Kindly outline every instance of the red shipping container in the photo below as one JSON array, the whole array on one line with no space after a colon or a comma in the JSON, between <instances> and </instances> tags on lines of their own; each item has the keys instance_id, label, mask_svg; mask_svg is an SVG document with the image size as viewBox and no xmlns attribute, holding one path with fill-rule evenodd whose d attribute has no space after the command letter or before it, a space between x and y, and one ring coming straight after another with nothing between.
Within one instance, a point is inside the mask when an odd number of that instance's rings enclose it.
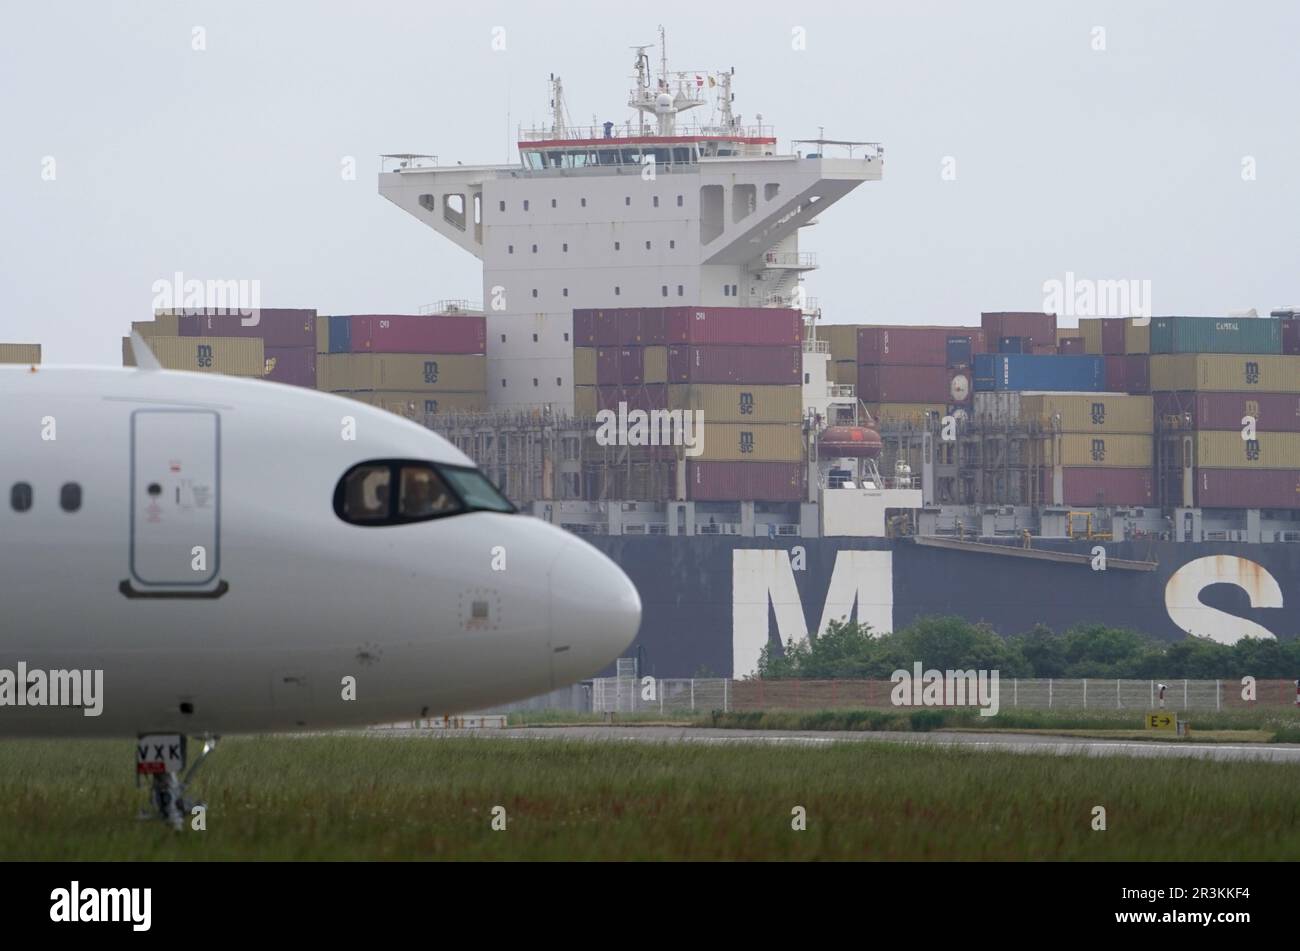
<instances>
[{"instance_id":1,"label":"red shipping container","mask_svg":"<svg viewBox=\"0 0 1300 951\"><path fill-rule=\"evenodd\" d=\"M637 346L633 347L625 347L618 350L618 382L623 385L641 385L644 381L644 348Z\"/></svg>"},{"instance_id":2,"label":"red shipping container","mask_svg":"<svg viewBox=\"0 0 1300 951\"><path fill-rule=\"evenodd\" d=\"M1141 395L1150 393L1150 357L1146 354L1135 354L1123 356L1104 356L1105 376L1105 387L1107 391Z\"/></svg>"},{"instance_id":3,"label":"red shipping container","mask_svg":"<svg viewBox=\"0 0 1300 951\"><path fill-rule=\"evenodd\" d=\"M802 347L747 346L668 346L668 380L675 383L738 383L765 384L796 384L801 383Z\"/></svg>"},{"instance_id":4,"label":"red shipping container","mask_svg":"<svg viewBox=\"0 0 1300 951\"><path fill-rule=\"evenodd\" d=\"M1080 337L1068 337L1061 339L1057 349L1058 353L1064 355L1081 355L1086 353L1085 349L1084 338Z\"/></svg>"},{"instance_id":5,"label":"red shipping container","mask_svg":"<svg viewBox=\"0 0 1300 951\"><path fill-rule=\"evenodd\" d=\"M1294 509L1300 508L1300 470L1288 469L1200 469L1194 471L1195 505L1207 508L1261 508ZM1171 488L1177 489L1176 502L1182 502L1179 478Z\"/></svg>"},{"instance_id":6,"label":"red shipping container","mask_svg":"<svg viewBox=\"0 0 1300 951\"><path fill-rule=\"evenodd\" d=\"M262 338L266 347L288 347L309 346L314 348L316 344L315 329L316 310L312 309L280 309L262 308L254 315L245 318L237 314L205 315L181 315L179 319L179 336L205 336ZM255 319L257 323L246 327L244 321Z\"/></svg>"},{"instance_id":7,"label":"red shipping container","mask_svg":"<svg viewBox=\"0 0 1300 951\"><path fill-rule=\"evenodd\" d=\"M947 339L953 335L951 328L867 327L858 330L857 358L859 365L947 366Z\"/></svg>"},{"instance_id":8,"label":"red shipping container","mask_svg":"<svg viewBox=\"0 0 1300 951\"><path fill-rule=\"evenodd\" d=\"M970 370L951 370L943 366L860 366L858 373L858 398L866 403L889 402L955 403L970 401L972 392ZM954 390L954 379L959 376L965 381L964 389L959 383Z\"/></svg>"},{"instance_id":9,"label":"red shipping container","mask_svg":"<svg viewBox=\"0 0 1300 951\"><path fill-rule=\"evenodd\" d=\"M1282 320L1281 332L1282 338L1282 353L1288 355L1300 355L1300 318L1288 318Z\"/></svg>"},{"instance_id":10,"label":"red shipping container","mask_svg":"<svg viewBox=\"0 0 1300 951\"><path fill-rule=\"evenodd\" d=\"M266 347L264 351L266 370L264 380L315 389L316 385L316 351L314 345L309 347Z\"/></svg>"},{"instance_id":11,"label":"red shipping container","mask_svg":"<svg viewBox=\"0 0 1300 951\"><path fill-rule=\"evenodd\" d=\"M1102 353L1106 355L1122 355L1126 354L1125 341L1125 330L1126 318L1103 318L1101 324Z\"/></svg>"},{"instance_id":12,"label":"red shipping container","mask_svg":"<svg viewBox=\"0 0 1300 951\"><path fill-rule=\"evenodd\" d=\"M574 309L573 314L573 341L575 347L596 347L595 311L591 309Z\"/></svg>"},{"instance_id":13,"label":"red shipping container","mask_svg":"<svg viewBox=\"0 0 1300 951\"><path fill-rule=\"evenodd\" d=\"M620 309L616 308L595 309L594 317L596 345L600 347L615 347L620 345L619 326L619 319Z\"/></svg>"},{"instance_id":14,"label":"red shipping container","mask_svg":"<svg viewBox=\"0 0 1300 951\"><path fill-rule=\"evenodd\" d=\"M667 331L667 343L672 344L709 344L763 346L802 346L802 316L800 310L766 308L679 307L665 308Z\"/></svg>"},{"instance_id":15,"label":"red shipping container","mask_svg":"<svg viewBox=\"0 0 1300 951\"><path fill-rule=\"evenodd\" d=\"M765 462L698 462L686 460L686 490L689 499L699 501L799 501L806 499L806 467L801 463Z\"/></svg>"},{"instance_id":16,"label":"red shipping container","mask_svg":"<svg viewBox=\"0 0 1300 951\"><path fill-rule=\"evenodd\" d=\"M1214 430L1242 429L1242 419L1247 416L1254 416L1257 432L1300 432L1300 395L1264 393L1233 393L1206 392L1202 393L1157 393L1154 398L1154 410L1158 419L1177 418L1179 428Z\"/></svg>"},{"instance_id":17,"label":"red shipping container","mask_svg":"<svg viewBox=\"0 0 1300 951\"><path fill-rule=\"evenodd\" d=\"M619 345L624 347L633 346L638 346L642 344L642 308L620 308L617 313L618 339Z\"/></svg>"},{"instance_id":18,"label":"red shipping container","mask_svg":"<svg viewBox=\"0 0 1300 951\"><path fill-rule=\"evenodd\" d=\"M596 381L598 385L617 385L621 382L619 372L619 349L606 347L598 349L596 355Z\"/></svg>"},{"instance_id":19,"label":"red shipping container","mask_svg":"<svg viewBox=\"0 0 1300 951\"><path fill-rule=\"evenodd\" d=\"M641 310L641 342L643 346L661 346L667 344L667 316L664 308L646 308Z\"/></svg>"},{"instance_id":20,"label":"red shipping container","mask_svg":"<svg viewBox=\"0 0 1300 951\"><path fill-rule=\"evenodd\" d=\"M667 387L663 383L639 386L598 386L597 391L597 410L610 410L618 412L620 403L626 403L628 411L637 410L647 411L667 408Z\"/></svg>"},{"instance_id":21,"label":"red shipping container","mask_svg":"<svg viewBox=\"0 0 1300 951\"><path fill-rule=\"evenodd\" d=\"M1086 506L1150 506L1156 503L1153 470L1145 468L1092 467L1066 467L1062 469L1063 504ZM1053 471L1049 468L1042 471L1042 497L1047 503L1053 499Z\"/></svg>"},{"instance_id":22,"label":"red shipping container","mask_svg":"<svg viewBox=\"0 0 1300 951\"><path fill-rule=\"evenodd\" d=\"M349 317L352 353L481 354L486 352L486 321L484 316L464 315L441 316L429 315L353 315Z\"/></svg>"},{"instance_id":23,"label":"red shipping container","mask_svg":"<svg viewBox=\"0 0 1300 951\"><path fill-rule=\"evenodd\" d=\"M1033 312L989 312L981 314L981 326L989 341L996 341L1003 337L1029 337L1037 346L1050 344L1055 348L1057 324L1056 315Z\"/></svg>"}]
</instances>

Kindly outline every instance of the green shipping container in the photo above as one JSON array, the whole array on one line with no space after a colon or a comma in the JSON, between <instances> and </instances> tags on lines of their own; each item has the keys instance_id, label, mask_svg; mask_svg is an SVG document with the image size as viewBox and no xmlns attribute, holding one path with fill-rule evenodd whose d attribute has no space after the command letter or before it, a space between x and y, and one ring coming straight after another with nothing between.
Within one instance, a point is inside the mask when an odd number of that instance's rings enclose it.
<instances>
[{"instance_id":1,"label":"green shipping container","mask_svg":"<svg viewBox=\"0 0 1300 951\"><path fill-rule=\"evenodd\" d=\"M1281 322L1273 318L1232 318L1175 316L1153 318L1150 327L1150 353L1155 354L1196 354L1200 353L1237 354L1278 354L1282 353Z\"/></svg>"}]
</instances>

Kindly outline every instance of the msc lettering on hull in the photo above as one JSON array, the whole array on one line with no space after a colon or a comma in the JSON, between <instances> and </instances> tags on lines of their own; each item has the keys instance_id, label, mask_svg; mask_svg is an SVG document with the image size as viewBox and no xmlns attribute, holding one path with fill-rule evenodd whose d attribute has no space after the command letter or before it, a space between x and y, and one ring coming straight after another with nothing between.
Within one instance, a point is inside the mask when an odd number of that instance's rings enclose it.
<instances>
[{"instance_id":1,"label":"msc lettering on hull","mask_svg":"<svg viewBox=\"0 0 1300 951\"><path fill-rule=\"evenodd\" d=\"M1275 639L1275 634L1259 624L1203 604L1199 597L1203 589L1214 584L1231 584L1245 590L1252 608L1283 608L1284 600L1280 585L1268 570L1252 560L1230 555L1215 555L1195 559L1180 567L1170 578L1165 587L1165 604L1168 615L1177 626L1191 635L1208 638L1230 646L1245 637Z\"/></svg>"},{"instance_id":2,"label":"msc lettering on hull","mask_svg":"<svg viewBox=\"0 0 1300 951\"><path fill-rule=\"evenodd\" d=\"M769 607L775 616L778 636L783 644L808 638L809 634L802 600L796 584L791 552L783 549L740 549L733 552L732 578L733 614L733 677L744 677L756 672L760 655L769 640ZM878 632L893 631L893 554L888 551L840 550L836 558L816 633L823 632L831 621L851 618L856 607L856 619Z\"/></svg>"}]
</instances>

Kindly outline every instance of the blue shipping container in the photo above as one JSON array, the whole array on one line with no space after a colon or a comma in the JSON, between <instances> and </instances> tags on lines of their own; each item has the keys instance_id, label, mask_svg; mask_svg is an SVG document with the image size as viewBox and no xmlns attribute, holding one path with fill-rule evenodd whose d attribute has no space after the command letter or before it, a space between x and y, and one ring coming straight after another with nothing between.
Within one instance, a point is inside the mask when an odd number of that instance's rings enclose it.
<instances>
[{"instance_id":1,"label":"blue shipping container","mask_svg":"<svg viewBox=\"0 0 1300 951\"><path fill-rule=\"evenodd\" d=\"M965 335L947 336L946 343L946 365L950 368L967 367L971 365L973 347L970 337Z\"/></svg>"},{"instance_id":2,"label":"blue shipping container","mask_svg":"<svg viewBox=\"0 0 1300 951\"><path fill-rule=\"evenodd\" d=\"M988 391L1029 390L1034 391L1097 392L1105 390L1105 357L1096 355L976 354L975 359L975 391Z\"/></svg>"},{"instance_id":3,"label":"blue shipping container","mask_svg":"<svg viewBox=\"0 0 1300 951\"><path fill-rule=\"evenodd\" d=\"M351 319L347 316L329 316L329 353L346 353L351 352Z\"/></svg>"}]
</instances>

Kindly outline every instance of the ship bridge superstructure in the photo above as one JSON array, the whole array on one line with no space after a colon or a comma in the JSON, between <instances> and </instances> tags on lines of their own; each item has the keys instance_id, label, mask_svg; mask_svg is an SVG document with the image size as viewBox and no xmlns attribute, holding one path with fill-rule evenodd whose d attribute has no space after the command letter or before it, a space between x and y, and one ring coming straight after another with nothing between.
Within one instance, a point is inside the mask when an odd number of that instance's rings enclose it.
<instances>
[{"instance_id":1,"label":"ship bridge superstructure","mask_svg":"<svg viewBox=\"0 0 1300 951\"><path fill-rule=\"evenodd\" d=\"M817 266L814 256L799 250L799 232L827 207L864 182L882 178L884 149L877 143L812 140L782 154L772 127L734 115L733 71L668 71L665 55L656 73L645 47L636 47L629 119L576 125L570 122L562 79L550 78L550 121L518 133L519 163L507 165L445 165L433 157L408 153L384 157L379 178L380 194L482 261L482 296L488 323L488 393L492 409L546 409L573 412L573 310L577 308L695 306L811 308L802 277ZM693 121L707 109L706 121Z\"/></svg>"}]
</instances>

